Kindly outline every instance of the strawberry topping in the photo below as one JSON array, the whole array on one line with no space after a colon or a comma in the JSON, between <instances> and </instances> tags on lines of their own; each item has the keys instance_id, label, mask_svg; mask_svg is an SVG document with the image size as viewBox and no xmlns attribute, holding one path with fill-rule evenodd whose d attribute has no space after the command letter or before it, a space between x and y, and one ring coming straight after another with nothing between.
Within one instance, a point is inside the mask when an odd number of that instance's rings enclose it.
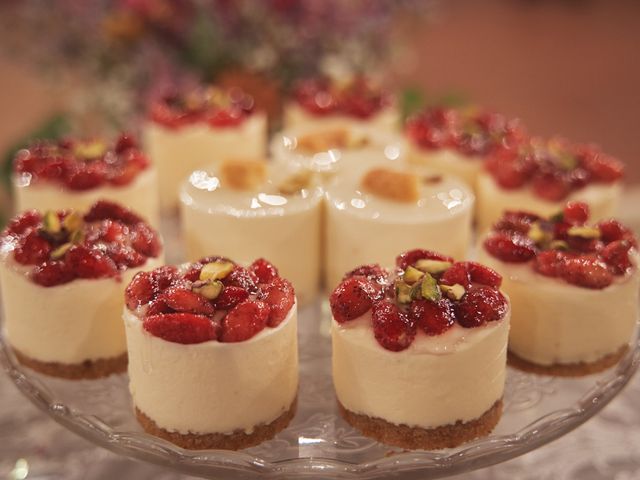
<instances>
[{"instance_id":1,"label":"strawberry topping","mask_svg":"<svg viewBox=\"0 0 640 480\"><path fill-rule=\"evenodd\" d=\"M222 322L221 342L240 342L251 338L264 329L267 325L270 311L270 307L265 303L260 301L246 300L233 308L224 318Z\"/></svg>"},{"instance_id":2,"label":"strawberry topping","mask_svg":"<svg viewBox=\"0 0 640 480\"><path fill-rule=\"evenodd\" d=\"M277 277L270 283L262 288L261 293L259 297L270 307L270 311L268 321L268 326L272 327L276 327L284 320L291 309L295 301L295 296L293 286L287 280Z\"/></svg>"},{"instance_id":3,"label":"strawberry topping","mask_svg":"<svg viewBox=\"0 0 640 480\"><path fill-rule=\"evenodd\" d=\"M416 334L416 328L414 323L410 321L409 317L406 312L400 310L396 304L388 300L383 300L376 303L372 311L372 319L374 336L380 345L386 349L395 352L403 350L410 346Z\"/></svg>"},{"instance_id":4,"label":"strawberry topping","mask_svg":"<svg viewBox=\"0 0 640 480\"><path fill-rule=\"evenodd\" d=\"M205 342L210 340L214 340L219 336L220 326L209 318L205 316L186 313L167 313L144 317L143 324L143 328L148 332L155 336L170 342L185 344L195 344Z\"/></svg>"},{"instance_id":5,"label":"strawberry topping","mask_svg":"<svg viewBox=\"0 0 640 480\"><path fill-rule=\"evenodd\" d=\"M333 292L330 297L330 304L334 318L339 323L345 322L359 317L371 309L374 299L379 295L379 291L371 280L361 276L347 277Z\"/></svg>"}]
</instances>

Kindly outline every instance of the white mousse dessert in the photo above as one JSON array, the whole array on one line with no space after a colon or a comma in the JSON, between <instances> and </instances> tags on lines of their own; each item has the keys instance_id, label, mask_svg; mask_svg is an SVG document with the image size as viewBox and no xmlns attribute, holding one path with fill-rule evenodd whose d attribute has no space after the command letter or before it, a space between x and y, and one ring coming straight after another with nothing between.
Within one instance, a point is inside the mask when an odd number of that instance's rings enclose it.
<instances>
[{"instance_id":1,"label":"white mousse dessert","mask_svg":"<svg viewBox=\"0 0 640 480\"><path fill-rule=\"evenodd\" d=\"M330 290L337 285L343 274L361 264L378 263L385 266L396 251L411 248L417 245L443 252L452 256L465 257L470 242L474 197L469 188L462 182L454 177L435 174L432 171L395 162L386 162L348 171L340 175L327 185L326 231L324 240L326 251L326 285Z\"/></svg>"},{"instance_id":2,"label":"white mousse dessert","mask_svg":"<svg viewBox=\"0 0 640 480\"><path fill-rule=\"evenodd\" d=\"M566 201L582 201L590 206L592 219L596 221L614 216L621 193L621 182L624 168L620 162L590 145L577 145L555 138L547 141L535 139L516 148L499 149L487 160L485 171L478 177L477 196L477 222L480 232L486 231L500 216L504 210L525 210L546 217L560 210Z\"/></svg>"},{"instance_id":3,"label":"white mousse dessert","mask_svg":"<svg viewBox=\"0 0 640 480\"><path fill-rule=\"evenodd\" d=\"M180 185L191 172L197 169L229 157L261 157L266 154L267 142L267 118L264 112L254 111L253 99L235 88L225 92L212 86L163 98L152 106L148 120L144 126L143 137L145 148L158 170L160 198L160 207L163 212L174 212L178 206L178 194Z\"/></svg>"},{"instance_id":4,"label":"white mousse dessert","mask_svg":"<svg viewBox=\"0 0 640 480\"><path fill-rule=\"evenodd\" d=\"M31 210L13 219L1 237L0 279L3 299L4 331L9 344L20 362L42 373L73 379L101 377L126 370L126 345L121 316L123 293L126 285L137 272L162 264L161 242L157 234L133 213L115 204L102 201L96 204L83 216L75 211L39 213Z\"/></svg>"},{"instance_id":5,"label":"white mousse dessert","mask_svg":"<svg viewBox=\"0 0 640 480\"><path fill-rule=\"evenodd\" d=\"M510 359L514 366L537 373L572 376L593 373L614 365L624 354L634 333L638 319L638 294L640 287L640 275L638 268L637 242L630 231L615 220L607 220L593 226L587 225L588 211L586 204L571 202L565 208L563 214L550 220L522 212L507 212L479 246L479 259L502 274L504 278L503 287L512 300L512 327L509 341Z\"/></svg>"},{"instance_id":6,"label":"white mousse dessert","mask_svg":"<svg viewBox=\"0 0 640 480\"><path fill-rule=\"evenodd\" d=\"M298 387L297 314L293 286L279 276L274 266L262 259L245 268L220 257L213 257L178 267L166 267L137 275L127 289L124 317L129 355L130 389L139 422L148 432L190 449L220 448L235 449L246 448L271 438L286 426L294 414Z\"/></svg>"},{"instance_id":7,"label":"white mousse dessert","mask_svg":"<svg viewBox=\"0 0 640 480\"><path fill-rule=\"evenodd\" d=\"M140 150L132 137L123 134L111 145L100 139L87 140L67 139L55 142L49 141L36 142L28 148L19 151L15 159L12 179L18 211L51 209L58 210L69 208L84 211L101 199L119 202L127 205L153 225L157 225L159 220L156 170Z\"/></svg>"},{"instance_id":8,"label":"white mousse dessert","mask_svg":"<svg viewBox=\"0 0 640 480\"><path fill-rule=\"evenodd\" d=\"M495 271L474 262L454 262L450 257L423 250L412 250L398 257L395 274L389 274L378 265L366 265L349 273L331 295L332 323L332 359L334 384L341 412L346 420L365 434L385 443L411 449L432 449L453 447L491 431L500 417L505 382L507 345L510 313L508 299L499 292L501 278Z\"/></svg>"},{"instance_id":9,"label":"white mousse dessert","mask_svg":"<svg viewBox=\"0 0 640 480\"><path fill-rule=\"evenodd\" d=\"M197 259L212 251L245 262L257 257L269 258L296 289L298 299L301 305L307 304L315 298L319 285L321 222L323 191L319 188L312 172L294 165L270 165L265 160L239 159L229 159L208 169L195 171L183 185L181 192L181 216L188 259Z\"/></svg>"}]
</instances>

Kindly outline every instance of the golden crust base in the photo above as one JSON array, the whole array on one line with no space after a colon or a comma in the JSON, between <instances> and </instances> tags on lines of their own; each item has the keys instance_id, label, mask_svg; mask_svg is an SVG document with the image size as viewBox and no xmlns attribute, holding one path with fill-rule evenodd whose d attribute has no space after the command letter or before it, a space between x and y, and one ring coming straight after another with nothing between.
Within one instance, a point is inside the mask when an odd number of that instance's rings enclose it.
<instances>
[{"instance_id":1,"label":"golden crust base","mask_svg":"<svg viewBox=\"0 0 640 480\"><path fill-rule=\"evenodd\" d=\"M536 374L569 377L575 377L584 376L597 373L605 370L613 366L619 362L629 349L628 345L625 345L617 351L593 362L582 362L567 364L562 364L542 365L536 364L522 358L510 351L508 353L508 365L523 371Z\"/></svg>"},{"instance_id":2,"label":"golden crust base","mask_svg":"<svg viewBox=\"0 0 640 480\"><path fill-rule=\"evenodd\" d=\"M112 374L126 373L128 362L127 352L117 357L94 360L89 360L76 364L64 364L56 362L44 362L32 358L24 354L12 347L13 352L20 363L37 372L51 376L73 380L96 379L106 377Z\"/></svg>"},{"instance_id":3,"label":"golden crust base","mask_svg":"<svg viewBox=\"0 0 640 480\"><path fill-rule=\"evenodd\" d=\"M343 405L338 402L340 413L349 424L359 430L365 435L373 438L382 443L407 449L419 449L430 450L455 447L479 437L487 436L493 429L500 419L502 412L502 398L494 403L492 407L478 418L468 422L459 421L454 424L428 429L403 425L396 425L379 418L374 418L347 410Z\"/></svg>"},{"instance_id":4,"label":"golden crust base","mask_svg":"<svg viewBox=\"0 0 640 480\"><path fill-rule=\"evenodd\" d=\"M256 426L252 433L248 434L241 430L237 430L230 434L215 433L205 434L185 434L168 431L160 427L142 411L135 407L137 420L147 433L169 441L183 448L192 450L215 449L238 450L255 446L274 437L277 433L286 428L295 414L297 406L297 397L291 405L289 409L272 422L268 424L261 424Z\"/></svg>"}]
</instances>

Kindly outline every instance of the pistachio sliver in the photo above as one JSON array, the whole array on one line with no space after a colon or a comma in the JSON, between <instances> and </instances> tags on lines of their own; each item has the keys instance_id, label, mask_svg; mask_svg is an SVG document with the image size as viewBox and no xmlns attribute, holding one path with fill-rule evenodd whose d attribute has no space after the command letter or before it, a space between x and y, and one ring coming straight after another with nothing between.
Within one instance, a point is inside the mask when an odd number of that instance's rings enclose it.
<instances>
[{"instance_id":1,"label":"pistachio sliver","mask_svg":"<svg viewBox=\"0 0 640 480\"><path fill-rule=\"evenodd\" d=\"M215 261L204 265L200 273L199 279L205 281L222 279L226 277L234 269L234 265L232 262L223 260L217 260Z\"/></svg>"},{"instance_id":2,"label":"pistachio sliver","mask_svg":"<svg viewBox=\"0 0 640 480\"><path fill-rule=\"evenodd\" d=\"M71 243L78 244L83 242L85 238L85 234L83 230L82 229L78 229L73 231L72 231L69 237L69 240Z\"/></svg>"},{"instance_id":3,"label":"pistachio sliver","mask_svg":"<svg viewBox=\"0 0 640 480\"><path fill-rule=\"evenodd\" d=\"M411 266L409 266L404 270L403 278L404 282L409 284L413 284L421 279L424 274L425 273Z\"/></svg>"},{"instance_id":4,"label":"pistachio sliver","mask_svg":"<svg viewBox=\"0 0 640 480\"><path fill-rule=\"evenodd\" d=\"M404 304L410 303L412 299L412 287L406 283L401 281L397 281L395 286L396 292L396 298L399 303Z\"/></svg>"},{"instance_id":5,"label":"pistachio sliver","mask_svg":"<svg viewBox=\"0 0 640 480\"><path fill-rule=\"evenodd\" d=\"M57 260L63 257L72 246L74 244L70 243L65 243L54 249L50 254L50 258L54 260Z\"/></svg>"},{"instance_id":6,"label":"pistachio sliver","mask_svg":"<svg viewBox=\"0 0 640 480\"><path fill-rule=\"evenodd\" d=\"M440 288L445 295L449 298L453 300L459 300L463 297L466 292L465 287L459 284L449 285L440 284Z\"/></svg>"},{"instance_id":7,"label":"pistachio sliver","mask_svg":"<svg viewBox=\"0 0 640 480\"><path fill-rule=\"evenodd\" d=\"M556 250L568 250L569 246L567 242L563 240L553 240L550 244L550 248Z\"/></svg>"},{"instance_id":8,"label":"pistachio sliver","mask_svg":"<svg viewBox=\"0 0 640 480\"><path fill-rule=\"evenodd\" d=\"M543 243L549 239L550 239L550 235L542 229L539 222L534 222L531 226L528 232L528 237L538 244Z\"/></svg>"},{"instance_id":9,"label":"pistachio sliver","mask_svg":"<svg viewBox=\"0 0 640 480\"><path fill-rule=\"evenodd\" d=\"M419 270L432 274L437 274L442 273L448 269L452 264L451 262L429 259L422 259L417 261L413 266Z\"/></svg>"},{"instance_id":10,"label":"pistachio sliver","mask_svg":"<svg viewBox=\"0 0 640 480\"><path fill-rule=\"evenodd\" d=\"M600 238L601 234L599 229L595 227L583 226L571 226L567 232L569 236L573 236L588 239L595 239Z\"/></svg>"},{"instance_id":11,"label":"pistachio sliver","mask_svg":"<svg viewBox=\"0 0 640 480\"><path fill-rule=\"evenodd\" d=\"M427 300L434 301L438 301L441 297L441 292L437 282L435 278L430 275L429 273L425 273L420 284L420 293L421 297Z\"/></svg>"},{"instance_id":12,"label":"pistachio sliver","mask_svg":"<svg viewBox=\"0 0 640 480\"><path fill-rule=\"evenodd\" d=\"M215 281L205 283L204 285L192 288L194 292L197 293L210 300L217 298L221 292L223 288L223 284L218 280L213 280Z\"/></svg>"},{"instance_id":13,"label":"pistachio sliver","mask_svg":"<svg viewBox=\"0 0 640 480\"><path fill-rule=\"evenodd\" d=\"M61 230L61 223L59 217L55 211L48 211L44 214L43 221L43 228L46 233L53 234L58 234Z\"/></svg>"},{"instance_id":14,"label":"pistachio sliver","mask_svg":"<svg viewBox=\"0 0 640 480\"><path fill-rule=\"evenodd\" d=\"M73 211L64 217L62 222L62 226L69 232L74 232L80 229L84 223L82 215L78 211Z\"/></svg>"}]
</instances>

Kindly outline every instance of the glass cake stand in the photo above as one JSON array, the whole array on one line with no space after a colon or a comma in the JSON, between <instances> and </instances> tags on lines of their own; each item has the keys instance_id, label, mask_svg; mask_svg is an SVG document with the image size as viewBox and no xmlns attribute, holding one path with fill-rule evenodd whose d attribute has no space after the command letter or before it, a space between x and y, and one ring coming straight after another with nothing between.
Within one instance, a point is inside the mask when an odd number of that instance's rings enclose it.
<instances>
[{"instance_id":1,"label":"glass cake stand","mask_svg":"<svg viewBox=\"0 0 640 480\"><path fill-rule=\"evenodd\" d=\"M13 382L29 400L61 425L96 444L119 454L165 466L187 474L224 479L329 477L334 478L386 478L393 475L408 479L440 478L477 469L505 461L535 449L568 433L596 414L622 390L640 365L640 338L637 334L624 358L614 367L602 373L574 379L539 376L508 368L503 416L491 435L456 448L437 451L408 451L382 444L363 436L344 421L338 413L331 376L329 325L330 314L325 300L300 310L299 319L300 383L298 410L290 425L273 439L255 447L237 452L215 450L188 451L146 434L137 423L133 412L126 374L90 381L72 381L47 377L20 365L0 334L0 362ZM180 247L175 222L163 225L170 262L180 258Z\"/></svg>"}]
</instances>

